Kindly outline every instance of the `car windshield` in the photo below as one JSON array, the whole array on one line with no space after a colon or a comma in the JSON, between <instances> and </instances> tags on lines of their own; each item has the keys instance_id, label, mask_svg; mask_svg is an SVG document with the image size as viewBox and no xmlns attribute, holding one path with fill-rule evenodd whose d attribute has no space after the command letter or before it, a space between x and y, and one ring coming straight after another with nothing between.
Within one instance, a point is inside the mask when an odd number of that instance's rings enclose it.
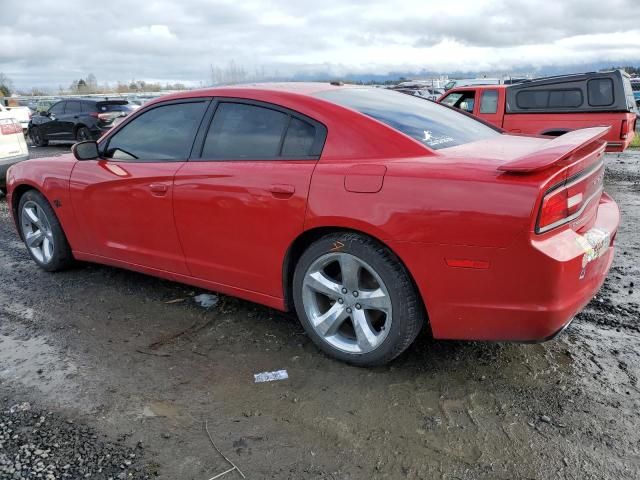
<instances>
[{"instance_id":1,"label":"car windshield","mask_svg":"<svg viewBox=\"0 0 640 480\"><path fill-rule=\"evenodd\" d=\"M353 109L382 122L417 140L432 149L440 149L477 141L499 135L498 131L489 126L470 117L433 102L423 100L419 98L388 90L361 88L346 88L319 92L314 95L340 105Z\"/></svg>"}]
</instances>

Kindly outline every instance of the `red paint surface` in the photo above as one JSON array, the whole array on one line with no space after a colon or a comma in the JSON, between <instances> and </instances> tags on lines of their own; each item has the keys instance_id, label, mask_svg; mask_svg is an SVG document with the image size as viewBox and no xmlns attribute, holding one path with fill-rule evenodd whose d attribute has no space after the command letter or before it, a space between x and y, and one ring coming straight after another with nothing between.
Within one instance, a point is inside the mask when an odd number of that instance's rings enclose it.
<instances>
[{"instance_id":1,"label":"red paint surface","mask_svg":"<svg viewBox=\"0 0 640 480\"><path fill-rule=\"evenodd\" d=\"M386 244L406 266L425 301L433 334L438 338L509 340L542 340L559 329L592 298L604 280L613 257L613 245L582 272L583 251L576 238L592 227L606 229L614 238L619 220L617 205L606 194L594 201L577 220L541 235L534 232L537 213L546 190L600 161L605 144L592 132L579 132L562 142L562 161L546 162L553 140L504 134L489 140L434 151L374 120L308 95L316 90L341 87L303 83L295 86L212 89L164 97L156 102L191 96L212 96L254 99L287 107L322 122L329 132L320 160L273 160L153 162L136 163L107 160L77 162L72 156L26 161L9 171L9 202L26 186L40 190L50 202L62 202L56 210L76 258L117 266L223 292L284 310L283 268L288 250L297 238L313 228L347 229L363 232ZM546 166L518 174L499 171L501 166L528 158ZM146 106L126 119L131 122Z\"/></svg>"}]
</instances>

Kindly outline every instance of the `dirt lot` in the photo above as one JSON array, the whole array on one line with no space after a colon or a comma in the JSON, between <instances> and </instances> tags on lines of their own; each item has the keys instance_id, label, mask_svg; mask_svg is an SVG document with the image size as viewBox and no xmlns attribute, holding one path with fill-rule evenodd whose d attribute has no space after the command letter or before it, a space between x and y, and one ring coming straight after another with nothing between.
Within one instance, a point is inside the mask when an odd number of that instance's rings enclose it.
<instances>
[{"instance_id":1,"label":"dirt lot","mask_svg":"<svg viewBox=\"0 0 640 480\"><path fill-rule=\"evenodd\" d=\"M45 463L65 462L88 450L77 469L94 478L119 478L208 479L230 467L214 449L203 427L205 420L216 444L249 478L302 479L619 479L640 477L640 287L640 152L608 156L607 190L619 201L624 219L617 241L618 255L603 291L557 340L537 345L490 343L435 342L424 336L391 366L378 369L353 368L327 358L317 351L295 319L253 304L223 296L211 310L198 306L192 299L200 290L108 267L85 265L61 274L48 274L35 267L15 233L3 198L0 202L0 412L0 423L19 433L0 434L0 456L18 450L27 437L40 450L50 449ZM253 373L287 368L290 380L254 384ZM34 156L62 153L67 145L34 150ZM118 458L112 469L91 469L102 458ZM57 433L65 439L64 448L55 440ZM34 440L33 429L47 432ZM242 477L234 471L223 480Z\"/></svg>"}]
</instances>

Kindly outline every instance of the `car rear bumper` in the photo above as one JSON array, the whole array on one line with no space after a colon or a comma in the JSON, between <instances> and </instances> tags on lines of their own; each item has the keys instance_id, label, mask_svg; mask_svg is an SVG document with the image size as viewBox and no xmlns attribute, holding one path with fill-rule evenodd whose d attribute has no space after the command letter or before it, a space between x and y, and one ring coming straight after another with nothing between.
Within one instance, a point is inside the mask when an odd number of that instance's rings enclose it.
<instances>
[{"instance_id":1,"label":"car rear bumper","mask_svg":"<svg viewBox=\"0 0 640 480\"><path fill-rule=\"evenodd\" d=\"M553 234L523 237L507 248L482 248L463 246L430 248L417 269L410 268L425 301L434 338L449 339L538 342L552 338L566 327L580 310L594 297L606 278L614 256L614 242L619 222L619 209L609 195L603 194L594 223L588 232L579 234L569 229ZM473 259L475 263L468 263L466 268L452 267L446 263L449 258ZM399 245L401 258L412 254ZM590 243L595 237L601 240L595 250Z\"/></svg>"},{"instance_id":2,"label":"car rear bumper","mask_svg":"<svg viewBox=\"0 0 640 480\"><path fill-rule=\"evenodd\" d=\"M23 154L6 158L0 158L0 186L6 186L6 174L9 167L19 162L29 159L29 153Z\"/></svg>"}]
</instances>

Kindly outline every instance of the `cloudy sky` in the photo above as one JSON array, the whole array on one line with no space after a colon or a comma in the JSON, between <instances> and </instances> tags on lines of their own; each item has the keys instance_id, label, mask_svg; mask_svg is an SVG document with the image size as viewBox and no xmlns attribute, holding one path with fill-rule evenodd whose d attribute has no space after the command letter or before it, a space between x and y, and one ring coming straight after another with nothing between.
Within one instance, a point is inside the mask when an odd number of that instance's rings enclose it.
<instances>
[{"instance_id":1,"label":"cloudy sky","mask_svg":"<svg viewBox=\"0 0 640 480\"><path fill-rule=\"evenodd\" d=\"M85 0L0 0L0 70L18 87L69 85L72 80L94 73L100 83L137 80L197 83L211 83L211 66L226 69L231 61L251 74L283 76L320 73L334 75L412 71L520 71L543 66L568 66L599 62L640 64L640 0L462 0L452 1L302 0L113 0L92 2Z\"/></svg>"}]
</instances>

